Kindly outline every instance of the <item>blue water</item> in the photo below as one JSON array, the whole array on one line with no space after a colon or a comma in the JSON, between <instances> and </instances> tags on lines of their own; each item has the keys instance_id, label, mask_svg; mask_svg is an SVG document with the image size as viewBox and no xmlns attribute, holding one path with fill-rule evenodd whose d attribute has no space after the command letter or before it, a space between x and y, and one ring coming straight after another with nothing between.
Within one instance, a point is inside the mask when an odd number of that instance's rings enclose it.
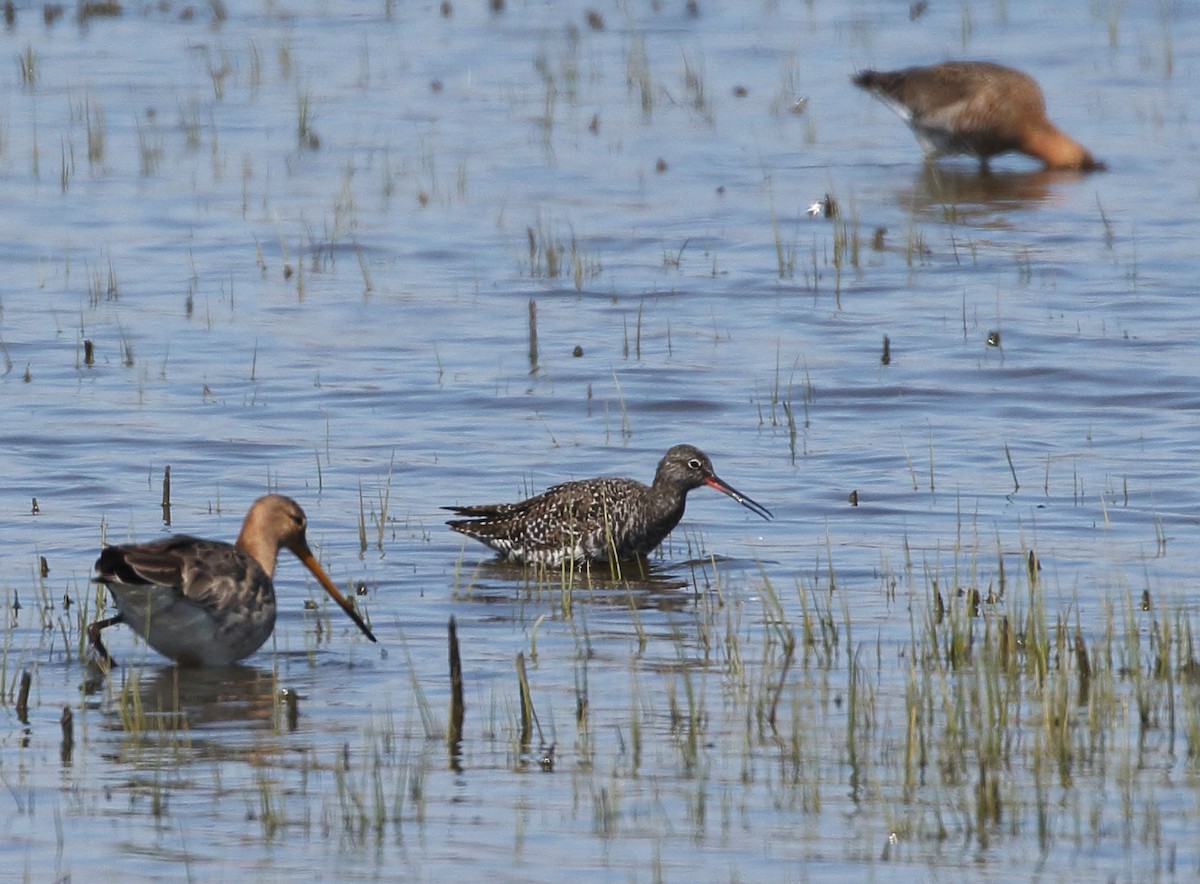
<instances>
[{"instance_id":1,"label":"blue water","mask_svg":"<svg viewBox=\"0 0 1200 884\"><path fill-rule=\"evenodd\" d=\"M798 628L802 594L837 585L829 611L869 661L880 717L873 757L886 772L904 726L905 652L932 578L942 586L1020 584L1028 550L1037 551L1048 612L1098 639L1110 613L1148 590L1162 612L1194 608L1197 480L1195 96L1200 26L1186 4L1055 9L1025 1L931 7L912 22L903 3L657 4L459 3L443 18L436 4L230 4L223 22L204 7L129 6L120 17L43 24L39 6L17 5L0 93L0 465L5 513L0 575L8 607L21 603L3 635L5 866L29 877L403 877L626 878L772 878L1194 874L1193 798L1180 743L1156 744L1172 785L1135 777L1130 823L1104 776L1064 791L1045 847L1027 806L982 849L964 820L971 787L934 786L906 806L886 781L857 792L845 744L846 649L790 671L782 708L808 767L789 780L786 748L744 734L767 644L765 582ZM77 654L80 619L96 611L89 570L101 545L183 532L232 539L251 500L270 489L297 497L310 516L310 541L340 585L356 584L384 651L367 645L348 621L303 609L321 595L292 560L280 560L281 614L274 641L226 678L180 675L188 726L131 725L119 712L136 695L149 712L174 706L176 673L126 631L111 630L110 649L126 665L92 694ZM776 512L771 524L702 489L646 582L576 589L569 617L558 587L531 585L443 527L442 505L512 500L561 480L611 473L649 480L663 450L685 440L709 452L721 477ZM1053 119L1110 165L1105 175L1044 174L1019 157L1001 159L987 182L964 160L929 171L901 120L848 84L852 72L965 56L1002 60L1038 76ZM445 626L453 614L462 642L469 714L460 773L447 767ZM543 734L527 755L516 744L516 652L525 652ZM698 762L668 709L691 691L705 711ZM34 673L29 726L18 723L13 698L21 669ZM280 686L300 695L298 728L289 730L273 696ZM64 765L59 716L73 709L77 744ZM172 524L161 520L161 477L171 467ZM833 222L806 212L829 193L842 211ZM538 360L529 359L529 300L537 301ZM905 817L922 828L880 858ZM1007 795L1026 795L1029 771L1014 770ZM542 743L556 746L552 772L536 764ZM581 685L588 696L587 728L576 725ZM855 234L858 261L835 254Z\"/></svg>"}]
</instances>

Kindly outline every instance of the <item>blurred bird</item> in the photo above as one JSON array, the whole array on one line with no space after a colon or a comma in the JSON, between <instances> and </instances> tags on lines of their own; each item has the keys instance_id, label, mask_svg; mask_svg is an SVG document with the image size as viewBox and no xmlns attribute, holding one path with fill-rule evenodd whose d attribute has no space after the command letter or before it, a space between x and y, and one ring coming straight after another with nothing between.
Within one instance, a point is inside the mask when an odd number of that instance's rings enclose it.
<instances>
[{"instance_id":1,"label":"blurred bird","mask_svg":"<svg viewBox=\"0 0 1200 884\"><path fill-rule=\"evenodd\" d=\"M948 154L965 154L978 157L985 172L991 157L1013 151L1033 157L1052 169L1102 170L1106 167L1047 118L1042 90L1032 77L1012 68L985 61L952 61L934 65L887 72L864 70L853 76L853 83L881 99L909 124L929 159Z\"/></svg>"}]
</instances>

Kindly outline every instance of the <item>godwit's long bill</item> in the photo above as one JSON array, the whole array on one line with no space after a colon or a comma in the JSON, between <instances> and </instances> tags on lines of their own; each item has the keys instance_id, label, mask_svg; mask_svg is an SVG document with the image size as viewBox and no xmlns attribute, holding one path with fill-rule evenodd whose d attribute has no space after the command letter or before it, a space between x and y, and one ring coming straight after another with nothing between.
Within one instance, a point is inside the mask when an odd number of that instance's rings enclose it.
<instances>
[{"instance_id":1,"label":"godwit's long bill","mask_svg":"<svg viewBox=\"0 0 1200 884\"><path fill-rule=\"evenodd\" d=\"M1047 117L1043 92L1035 80L1025 73L1003 65L981 61L952 61L885 72L863 70L854 76L852 82L882 100L907 122L930 160L944 154L964 154L976 156L985 170L991 157L1013 151L1033 157L1052 169L1102 170L1106 167L1081 145L1058 128Z\"/></svg>"},{"instance_id":2,"label":"godwit's long bill","mask_svg":"<svg viewBox=\"0 0 1200 884\"><path fill-rule=\"evenodd\" d=\"M567 482L552 487L539 495L517 503L445 507L467 519L447 521L451 529L485 543L509 561L555 567L566 561L578 566L599 561L624 560L646 555L659 545L683 517L688 492L703 485L717 489L766 520L772 518L771 512L718 477L707 455L692 445L675 445L660 460L651 486L626 478L598 478Z\"/></svg>"},{"instance_id":3,"label":"godwit's long bill","mask_svg":"<svg viewBox=\"0 0 1200 884\"><path fill-rule=\"evenodd\" d=\"M185 666L222 666L241 660L261 647L272 632L277 612L273 580L279 549L287 548L309 569L324 589L372 642L378 641L357 612L324 571L306 543L306 517L300 506L289 497L273 494L259 498L249 509L235 544L178 535L151 543L105 547L96 563L97 581L107 586L117 607L117 614L89 625L89 644L104 663L116 665L100 639L102 629L125 622L160 653Z\"/></svg>"}]
</instances>

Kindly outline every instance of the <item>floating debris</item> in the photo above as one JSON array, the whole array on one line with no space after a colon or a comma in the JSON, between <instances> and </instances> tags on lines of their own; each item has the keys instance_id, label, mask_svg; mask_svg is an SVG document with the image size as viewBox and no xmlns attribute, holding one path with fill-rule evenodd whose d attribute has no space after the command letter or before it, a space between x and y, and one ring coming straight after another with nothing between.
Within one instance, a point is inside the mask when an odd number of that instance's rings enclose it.
<instances>
[{"instance_id":1,"label":"floating debris","mask_svg":"<svg viewBox=\"0 0 1200 884\"><path fill-rule=\"evenodd\" d=\"M811 217L816 217L820 216L829 219L831 219L837 216L837 203L828 192L824 198L813 202L807 210L807 214Z\"/></svg>"}]
</instances>

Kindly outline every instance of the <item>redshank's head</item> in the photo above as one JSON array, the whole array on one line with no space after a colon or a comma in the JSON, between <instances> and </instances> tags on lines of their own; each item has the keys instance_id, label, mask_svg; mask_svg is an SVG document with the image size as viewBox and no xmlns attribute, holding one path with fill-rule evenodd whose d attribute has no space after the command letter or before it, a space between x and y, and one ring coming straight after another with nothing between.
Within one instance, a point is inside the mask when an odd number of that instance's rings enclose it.
<instances>
[{"instance_id":1,"label":"redshank's head","mask_svg":"<svg viewBox=\"0 0 1200 884\"><path fill-rule=\"evenodd\" d=\"M370 629L349 601L339 590L321 566L309 547L306 538L307 519L301 507L292 499L282 495L272 494L258 499L252 506L247 515L236 545L255 557L269 574L273 574L278 549L287 548L305 565L330 596L372 642L378 641Z\"/></svg>"},{"instance_id":2,"label":"redshank's head","mask_svg":"<svg viewBox=\"0 0 1200 884\"><path fill-rule=\"evenodd\" d=\"M666 482L680 485L689 489L707 485L725 494L763 518L768 520L774 517L770 511L752 499L738 491L715 474L710 460L705 453L692 445L676 445L669 450L660 462L656 474L655 483Z\"/></svg>"}]
</instances>

